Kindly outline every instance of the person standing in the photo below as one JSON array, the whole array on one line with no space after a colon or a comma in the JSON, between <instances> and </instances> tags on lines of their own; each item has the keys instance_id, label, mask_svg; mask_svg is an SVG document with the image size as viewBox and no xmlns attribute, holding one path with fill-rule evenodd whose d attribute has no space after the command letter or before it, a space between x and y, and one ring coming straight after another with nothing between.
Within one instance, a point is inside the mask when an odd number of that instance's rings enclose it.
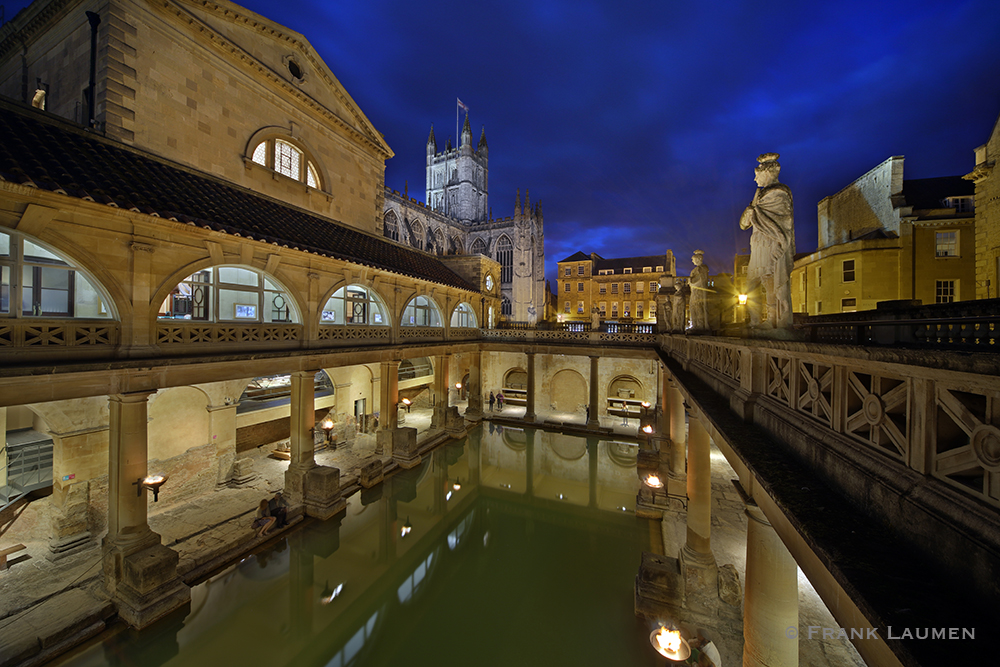
<instances>
[{"instance_id":1,"label":"person standing","mask_svg":"<svg viewBox=\"0 0 1000 667\"><path fill-rule=\"evenodd\" d=\"M504 406L504 397L501 391L497 395L498 412L499 411L503 412L502 411Z\"/></svg>"},{"instance_id":2,"label":"person standing","mask_svg":"<svg viewBox=\"0 0 1000 667\"><path fill-rule=\"evenodd\" d=\"M491 412L494 410L494 406L495 404L496 398L493 392L491 391L490 390L489 399L489 408Z\"/></svg>"}]
</instances>

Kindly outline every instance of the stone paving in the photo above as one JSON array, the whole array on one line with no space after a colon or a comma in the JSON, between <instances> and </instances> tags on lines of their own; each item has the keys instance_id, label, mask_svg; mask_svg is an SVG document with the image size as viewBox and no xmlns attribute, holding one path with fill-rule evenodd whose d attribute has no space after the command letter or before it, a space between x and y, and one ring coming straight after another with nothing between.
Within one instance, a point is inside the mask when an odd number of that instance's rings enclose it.
<instances>
[{"instance_id":1,"label":"stone paving","mask_svg":"<svg viewBox=\"0 0 1000 667\"><path fill-rule=\"evenodd\" d=\"M11 522L0 526L2 544L23 543L28 548L10 559L11 569L0 573L0 667L38 664L102 631L115 612L102 586L100 539L95 539L92 548L54 562L48 560L48 541L35 537L46 533L48 503L45 497L25 505ZM162 542L180 553L179 574L190 585L270 540L275 535L256 539L250 526L259 502L283 487L287 462L270 457L265 447L241 456L253 456L258 478L241 488L226 488L160 510L156 503L149 503L149 526L162 536ZM713 490L712 543L718 564L733 563L742 575L745 564L746 519L742 503L730 480L737 476L714 445L712 452ZM316 452L316 463L340 468L342 485L353 484L363 462L375 454L375 435L360 434L333 449ZM800 663L810 665L864 665L851 644L817 640L800 642ZM806 579L800 574L800 626L836 627L834 620ZM664 518L662 530L665 554L677 554L686 532L682 515ZM414 409L403 417L402 426L418 428L418 442L427 443L438 433L430 431L431 409ZM538 411L538 421L582 431L585 426L585 414ZM638 421L605 416L599 420L604 434L635 436ZM486 412L487 417L515 421L524 418L525 406L508 406L502 411Z\"/></svg>"}]
</instances>

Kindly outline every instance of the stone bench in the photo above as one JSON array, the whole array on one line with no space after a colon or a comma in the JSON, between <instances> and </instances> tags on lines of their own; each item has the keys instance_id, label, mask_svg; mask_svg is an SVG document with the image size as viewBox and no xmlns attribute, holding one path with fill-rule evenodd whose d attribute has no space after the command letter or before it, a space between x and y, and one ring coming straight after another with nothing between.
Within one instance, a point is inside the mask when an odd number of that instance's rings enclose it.
<instances>
[{"instance_id":1,"label":"stone bench","mask_svg":"<svg viewBox=\"0 0 1000 667\"><path fill-rule=\"evenodd\" d=\"M11 554L27 548L24 544L19 544L0 550L0 571L7 569L7 556Z\"/></svg>"}]
</instances>

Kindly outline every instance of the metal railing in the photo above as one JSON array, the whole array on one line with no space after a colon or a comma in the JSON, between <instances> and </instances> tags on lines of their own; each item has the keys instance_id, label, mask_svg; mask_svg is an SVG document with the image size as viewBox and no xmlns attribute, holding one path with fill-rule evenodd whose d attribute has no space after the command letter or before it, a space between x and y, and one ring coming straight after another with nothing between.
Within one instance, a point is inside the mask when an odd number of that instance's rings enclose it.
<instances>
[{"instance_id":1,"label":"metal railing","mask_svg":"<svg viewBox=\"0 0 1000 667\"><path fill-rule=\"evenodd\" d=\"M0 480L4 480L4 484L0 485L0 510L26 494L52 485L53 459L53 442L49 441L19 445L7 445L0 456Z\"/></svg>"}]
</instances>

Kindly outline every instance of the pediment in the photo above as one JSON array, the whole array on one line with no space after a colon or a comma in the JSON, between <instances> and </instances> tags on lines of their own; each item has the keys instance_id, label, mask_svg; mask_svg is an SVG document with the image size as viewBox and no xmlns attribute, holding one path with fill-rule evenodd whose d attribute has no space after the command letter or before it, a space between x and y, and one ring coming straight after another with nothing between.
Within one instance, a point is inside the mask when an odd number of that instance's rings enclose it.
<instances>
[{"instance_id":1,"label":"pediment","mask_svg":"<svg viewBox=\"0 0 1000 667\"><path fill-rule=\"evenodd\" d=\"M173 0L164 8L185 26L192 36L193 41L205 43L207 38L213 46L242 67L257 71L262 87L283 87L291 98L298 98L301 103L332 117L340 124L359 135L391 157L393 153L384 140L310 43L303 35L231 2L192 2L188 0Z\"/></svg>"}]
</instances>

